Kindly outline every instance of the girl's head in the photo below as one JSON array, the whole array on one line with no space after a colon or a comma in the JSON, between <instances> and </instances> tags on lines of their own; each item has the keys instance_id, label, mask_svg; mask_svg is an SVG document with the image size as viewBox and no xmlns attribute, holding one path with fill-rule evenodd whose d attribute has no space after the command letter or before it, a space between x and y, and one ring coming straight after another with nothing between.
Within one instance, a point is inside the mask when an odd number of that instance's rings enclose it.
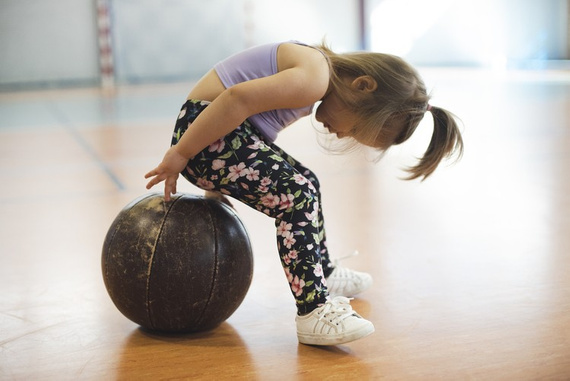
<instances>
[{"instance_id":1,"label":"girl's head","mask_svg":"<svg viewBox=\"0 0 570 381\"><path fill-rule=\"evenodd\" d=\"M424 84L417 71L401 58L387 54L362 52L356 53L336 54L322 44L319 48L328 56L331 68L331 76L329 90L317 110L316 118L340 138L350 137L363 144L377 149L383 152L392 146L400 144L410 138L427 111L431 112L434 119L434 129L430 144L418 164L408 169L410 173L409 180L421 177L426 178L435 170L442 159L456 153L461 156L463 148L462 138L453 115L442 108L429 106L429 97Z\"/></svg>"}]
</instances>

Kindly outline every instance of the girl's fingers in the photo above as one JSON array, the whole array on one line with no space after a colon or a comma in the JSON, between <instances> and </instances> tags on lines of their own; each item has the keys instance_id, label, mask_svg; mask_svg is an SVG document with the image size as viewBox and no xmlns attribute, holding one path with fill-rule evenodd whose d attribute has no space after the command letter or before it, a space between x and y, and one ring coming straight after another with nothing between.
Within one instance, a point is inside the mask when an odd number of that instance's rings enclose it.
<instances>
[{"instance_id":1,"label":"girl's fingers","mask_svg":"<svg viewBox=\"0 0 570 381\"><path fill-rule=\"evenodd\" d=\"M156 183L154 180L154 179L150 181L149 181L146 186L146 189L149 189L153 187Z\"/></svg>"},{"instance_id":2,"label":"girl's fingers","mask_svg":"<svg viewBox=\"0 0 570 381\"><path fill-rule=\"evenodd\" d=\"M150 171L147 174L146 173L144 177L147 178L154 176L156 176L158 173L158 167Z\"/></svg>"},{"instance_id":3,"label":"girl's fingers","mask_svg":"<svg viewBox=\"0 0 570 381\"><path fill-rule=\"evenodd\" d=\"M165 201L170 201L170 197L171 195L176 193L176 192L174 188L171 184L167 183L165 183L164 194Z\"/></svg>"},{"instance_id":4,"label":"girl's fingers","mask_svg":"<svg viewBox=\"0 0 570 381\"><path fill-rule=\"evenodd\" d=\"M161 176L157 175L152 175L148 177L154 176L147 184L146 188L149 189L153 187L155 185L159 183L164 180Z\"/></svg>"},{"instance_id":5,"label":"girl's fingers","mask_svg":"<svg viewBox=\"0 0 570 381\"><path fill-rule=\"evenodd\" d=\"M177 190L177 183L178 175L171 176L157 176L151 180L147 186L147 189L163 181L165 182L164 187L164 197L165 201L170 201L171 195L176 194Z\"/></svg>"},{"instance_id":6,"label":"girl's fingers","mask_svg":"<svg viewBox=\"0 0 570 381\"><path fill-rule=\"evenodd\" d=\"M146 189L149 189L163 181L165 182L164 187L165 200L168 201L170 200L170 195L176 193L176 186L178 177L178 173L173 174L169 172L171 171L161 169L161 166L159 166L145 174L145 178L150 179L146 186Z\"/></svg>"}]
</instances>

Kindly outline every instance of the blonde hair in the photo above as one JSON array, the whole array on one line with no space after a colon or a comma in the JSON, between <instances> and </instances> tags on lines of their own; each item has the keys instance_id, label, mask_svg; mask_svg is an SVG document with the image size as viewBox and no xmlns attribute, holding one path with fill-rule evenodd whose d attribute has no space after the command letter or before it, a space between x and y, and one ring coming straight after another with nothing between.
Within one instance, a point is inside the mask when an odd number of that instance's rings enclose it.
<instances>
[{"instance_id":1,"label":"blonde hair","mask_svg":"<svg viewBox=\"0 0 570 381\"><path fill-rule=\"evenodd\" d=\"M383 153L392 146L403 143L411 137L428 109L432 114L434 121L434 130L428 148L417 164L406 169L410 174L406 179L426 178L433 173L441 161L456 154L458 159L463 155L463 141L454 115L443 108L429 106L430 99L423 81L415 69L400 57L388 54L363 52L336 54L323 43L317 47L328 57L331 70L330 87L340 98L349 110L359 116L352 138L374 148ZM361 76L370 76L376 81L377 87L374 91L368 92L357 91L347 83L346 78L356 78Z\"/></svg>"}]
</instances>

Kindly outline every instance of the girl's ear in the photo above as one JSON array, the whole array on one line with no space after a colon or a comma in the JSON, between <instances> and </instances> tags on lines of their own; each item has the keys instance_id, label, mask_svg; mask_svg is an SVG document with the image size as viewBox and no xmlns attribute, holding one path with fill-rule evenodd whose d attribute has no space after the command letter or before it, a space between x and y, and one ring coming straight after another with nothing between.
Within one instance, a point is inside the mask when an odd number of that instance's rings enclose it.
<instances>
[{"instance_id":1,"label":"girl's ear","mask_svg":"<svg viewBox=\"0 0 570 381\"><path fill-rule=\"evenodd\" d=\"M363 75L365 76L360 76L354 79L351 85L354 89L356 89L360 91L368 92L372 92L376 90L378 86L376 80L370 76L368 75Z\"/></svg>"}]
</instances>

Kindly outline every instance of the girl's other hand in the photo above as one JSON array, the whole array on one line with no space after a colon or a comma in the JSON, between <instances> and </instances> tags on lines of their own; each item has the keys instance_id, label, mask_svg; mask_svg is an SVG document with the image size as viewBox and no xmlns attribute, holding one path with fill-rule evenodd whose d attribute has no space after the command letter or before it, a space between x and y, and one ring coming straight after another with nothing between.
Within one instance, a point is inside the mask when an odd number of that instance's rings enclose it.
<instances>
[{"instance_id":1,"label":"girl's other hand","mask_svg":"<svg viewBox=\"0 0 570 381\"><path fill-rule=\"evenodd\" d=\"M184 157L176 151L175 146L172 146L166 153L161 163L157 167L146 174L145 178L151 178L146 187L148 189L152 188L155 185L163 181L165 182L164 195L165 201L170 201L170 195L176 193L176 185L179 174L186 166L189 159Z\"/></svg>"}]
</instances>

